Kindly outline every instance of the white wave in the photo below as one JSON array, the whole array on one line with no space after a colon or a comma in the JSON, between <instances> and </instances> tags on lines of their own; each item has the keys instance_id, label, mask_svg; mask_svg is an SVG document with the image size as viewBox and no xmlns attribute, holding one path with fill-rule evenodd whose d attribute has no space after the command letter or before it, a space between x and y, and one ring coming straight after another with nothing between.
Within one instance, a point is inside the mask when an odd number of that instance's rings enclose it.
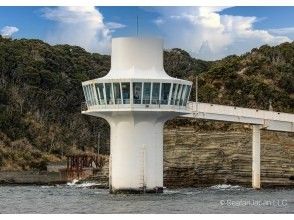
<instances>
[{"instance_id":1,"label":"white wave","mask_svg":"<svg viewBox=\"0 0 294 220\"><path fill-rule=\"evenodd\" d=\"M74 185L79 188L89 187L93 186L102 185L97 183L91 182L87 182L83 183Z\"/></svg>"},{"instance_id":2,"label":"white wave","mask_svg":"<svg viewBox=\"0 0 294 220\"><path fill-rule=\"evenodd\" d=\"M45 189L48 188L52 188L56 186L53 185L43 185L40 187Z\"/></svg>"},{"instance_id":3,"label":"white wave","mask_svg":"<svg viewBox=\"0 0 294 220\"><path fill-rule=\"evenodd\" d=\"M68 182L67 184L68 186L72 186L76 185L76 184L79 180L78 179L74 179L74 180L71 181L73 182Z\"/></svg>"},{"instance_id":4,"label":"white wave","mask_svg":"<svg viewBox=\"0 0 294 220\"><path fill-rule=\"evenodd\" d=\"M98 186L103 185L103 184L95 182L88 182L78 183L79 181L78 179L74 179L72 182L68 182L67 185L68 186L80 188L85 188L93 186Z\"/></svg>"},{"instance_id":5,"label":"white wave","mask_svg":"<svg viewBox=\"0 0 294 220\"><path fill-rule=\"evenodd\" d=\"M173 190L167 189L162 191L164 192L162 193L167 194L175 194L180 193L180 190Z\"/></svg>"},{"instance_id":6,"label":"white wave","mask_svg":"<svg viewBox=\"0 0 294 220\"><path fill-rule=\"evenodd\" d=\"M225 190L237 189L241 189L244 188L238 185L222 184L218 184L220 185L215 185L208 188L212 189Z\"/></svg>"}]
</instances>

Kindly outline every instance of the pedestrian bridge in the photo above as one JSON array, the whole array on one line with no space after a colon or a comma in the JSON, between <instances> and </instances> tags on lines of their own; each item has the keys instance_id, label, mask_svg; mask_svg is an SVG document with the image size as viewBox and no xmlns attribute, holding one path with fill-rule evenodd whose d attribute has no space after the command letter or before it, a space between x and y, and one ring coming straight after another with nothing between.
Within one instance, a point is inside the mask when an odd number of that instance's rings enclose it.
<instances>
[{"instance_id":1,"label":"pedestrian bridge","mask_svg":"<svg viewBox=\"0 0 294 220\"><path fill-rule=\"evenodd\" d=\"M197 102L187 102L187 108L191 113L183 115L181 116L183 117L200 119L211 120L240 123L244 123L252 125L252 184L253 188L258 189L260 188L260 130L263 129L274 131L289 132L294 132L294 114L285 113L270 111L230 106L214 104Z\"/></svg>"},{"instance_id":2,"label":"pedestrian bridge","mask_svg":"<svg viewBox=\"0 0 294 220\"><path fill-rule=\"evenodd\" d=\"M192 113L183 115L183 117L187 117L194 118L210 120L224 121L250 124L255 125L259 125L263 129L275 131L294 132L294 114L284 113L280 112L268 111L255 109L230 106L214 104L197 102L189 102L187 105L188 110Z\"/></svg>"}]
</instances>

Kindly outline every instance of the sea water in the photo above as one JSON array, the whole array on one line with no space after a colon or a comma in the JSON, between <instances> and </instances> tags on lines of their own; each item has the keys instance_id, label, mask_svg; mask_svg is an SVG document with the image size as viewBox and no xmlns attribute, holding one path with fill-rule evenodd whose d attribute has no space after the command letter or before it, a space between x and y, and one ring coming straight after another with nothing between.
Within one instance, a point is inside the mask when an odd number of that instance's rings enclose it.
<instances>
[{"instance_id":1,"label":"sea water","mask_svg":"<svg viewBox=\"0 0 294 220\"><path fill-rule=\"evenodd\" d=\"M0 213L101 213L294 213L294 189L267 189L255 190L248 188L238 186L224 185L218 185L210 187L175 189L165 189L163 194L134 194L130 195L122 194L115 195L109 193L107 189L102 189L92 188L96 184L91 183L77 184L74 182L66 185L48 186L0 186Z\"/></svg>"}]
</instances>

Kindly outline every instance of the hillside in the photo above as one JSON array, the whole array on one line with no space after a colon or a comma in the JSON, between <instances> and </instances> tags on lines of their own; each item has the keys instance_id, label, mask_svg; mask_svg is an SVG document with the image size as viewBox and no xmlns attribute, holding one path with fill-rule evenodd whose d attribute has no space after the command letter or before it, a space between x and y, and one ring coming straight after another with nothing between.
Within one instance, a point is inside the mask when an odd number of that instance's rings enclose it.
<instances>
[{"instance_id":1,"label":"hillside","mask_svg":"<svg viewBox=\"0 0 294 220\"><path fill-rule=\"evenodd\" d=\"M0 37L0 66L1 70L0 87L0 169L4 170L37 169L42 169L48 161L57 161L64 155L80 151L93 151L97 140L97 130L101 132L102 152L107 153L109 142L109 127L105 120L86 116L80 114L80 104L83 100L81 82L90 79L101 77L107 73L110 68L110 56L89 53L80 47L65 45L51 46L39 40L29 40L25 39L13 40ZM294 113L294 42L282 44L274 47L263 46L241 56L230 56L218 61L210 62L194 59L186 52L180 49L174 49L164 52L164 63L166 72L172 76L187 79L194 81L197 74L199 78L199 101L264 109L268 109L270 99L275 110ZM176 124L188 123L192 124L197 122L176 119L167 123L166 127ZM191 100L195 98L194 89L191 94ZM208 129L206 125L203 129Z\"/></svg>"}]
</instances>

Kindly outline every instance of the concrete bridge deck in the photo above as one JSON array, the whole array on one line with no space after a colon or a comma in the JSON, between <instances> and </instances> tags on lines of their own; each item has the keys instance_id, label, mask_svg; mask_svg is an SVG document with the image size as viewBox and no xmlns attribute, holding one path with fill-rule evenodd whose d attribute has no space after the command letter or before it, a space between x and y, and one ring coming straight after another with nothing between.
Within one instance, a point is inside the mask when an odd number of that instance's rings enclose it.
<instances>
[{"instance_id":1,"label":"concrete bridge deck","mask_svg":"<svg viewBox=\"0 0 294 220\"><path fill-rule=\"evenodd\" d=\"M294 114L284 113L272 111L268 111L255 109L230 106L214 104L197 102L189 102L187 108L192 112L189 114L181 116L186 117L202 119L211 120L226 121L230 122L243 123L255 125L260 125L262 129L272 130L275 131L294 132Z\"/></svg>"}]
</instances>

